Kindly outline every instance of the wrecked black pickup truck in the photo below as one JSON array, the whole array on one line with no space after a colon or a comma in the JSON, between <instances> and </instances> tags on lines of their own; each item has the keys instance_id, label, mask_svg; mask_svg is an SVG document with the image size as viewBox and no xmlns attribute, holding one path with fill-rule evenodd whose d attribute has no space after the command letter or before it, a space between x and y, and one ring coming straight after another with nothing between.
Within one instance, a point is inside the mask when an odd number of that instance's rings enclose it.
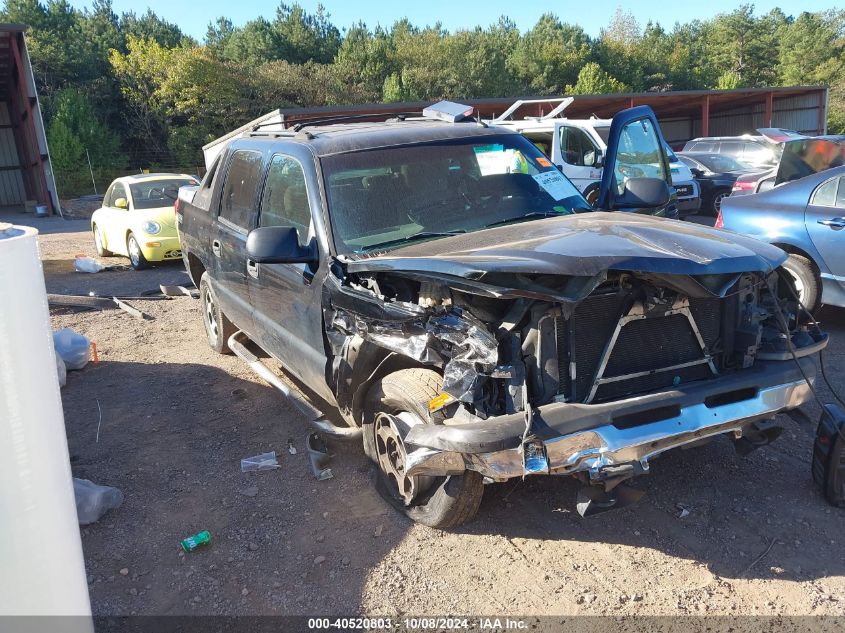
<instances>
[{"instance_id":1,"label":"wrecked black pickup truck","mask_svg":"<svg viewBox=\"0 0 845 633\"><path fill-rule=\"evenodd\" d=\"M365 453L378 465L379 485L396 507L425 525L447 529L470 519L479 507L484 484L530 475L575 475L585 483L578 508L584 515L637 496L624 482L648 471L653 456L724 433L744 452L775 439L775 414L798 407L811 397L815 353L827 344L826 334L801 326L790 278L779 271L786 254L775 247L738 235L648 215L671 199L669 173L659 126L650 108L637 107L618 114L611 129L599 203L595 212L566 177L525 137L466 118L452 123L429 116L374 122L312 124L281 132L255 130L231 141L197 188L182 188L177 216L186 267L199 289L208 341L216 351L242 350L247 338L277 360L296 380L340 412L334 425L315 410L313 416L322 430L341 436L362 436Z\"/></svg>"}]
</instances>

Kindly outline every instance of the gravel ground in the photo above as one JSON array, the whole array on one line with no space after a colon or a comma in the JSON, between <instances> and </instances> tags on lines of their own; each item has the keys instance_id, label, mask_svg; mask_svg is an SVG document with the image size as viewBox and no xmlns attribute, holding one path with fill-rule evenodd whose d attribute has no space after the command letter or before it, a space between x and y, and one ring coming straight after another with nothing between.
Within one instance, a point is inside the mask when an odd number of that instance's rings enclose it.
<instances>
[{"instance_id":1,"label":"gravel ground","mask_svg":"<svg viewBox=\"0 0 845 633\"><path fill-rule=\"evenodd\" d=\"M785 430L780 440L741 459L723 438L696 449L672 452L653 462L651 474L636 481L648 494L635 506L583 520L574 512L575 482L570 479L540 478L489 486L477 520L452 533L417 526L390 510L373 489L371 469L358 445L334 445L333 480L314 481L303 451L307 425L297 411L232 357L217 356L206 345L197 301L186 297L166 301L138 300L130 302L152 318L143 322L119 311L53 313L54 327L71 327L97 342L101 363L70 374L62 396L74 475L121 488L127 497L122 507L81 531L90 591L95 614L518 614L707 615L842 614L845 609L845 510L830 508L815 490L808 470L814 427L780 416ZM32 220L42 230L41 249L50 292L136 295L165 283L187 283L179 263L142 272L124 271L85 275L72 272L73 255L94 252L85 221ZM825 308L820 318L835 338L826 358L832 379L842 386L844 311ZM278 470L243 474L239 469L240 458L275 449L281 466ZM201 530L210 530L213 543L189 555L180 551L179 540ZM819 410L813 405L806 410L815 420ZM299 452L287 452L289 439Z\"/></svg>"}]
</instances>

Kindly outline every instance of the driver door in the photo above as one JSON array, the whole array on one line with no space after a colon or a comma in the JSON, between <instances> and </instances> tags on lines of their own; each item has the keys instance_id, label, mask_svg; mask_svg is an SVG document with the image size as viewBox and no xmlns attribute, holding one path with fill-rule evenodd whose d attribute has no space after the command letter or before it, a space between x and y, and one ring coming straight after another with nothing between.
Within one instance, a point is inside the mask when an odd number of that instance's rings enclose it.
<instances>
[{"instance_id":1,"label":"driver door","mask_svg":"<svg viewBox=\"0 0 845 633\"><path fill-rule=\"evenodd\" d=\"M648 106L638 106L621 111L613 118L609 134L598 200L595 208L608 211L620 210L674 218L678 217L676 198L672 185L669 161L664 149L665 143L660 126L652 109ZM653 184L663 180L668 198L665 202L653 206L645 203L637 204L636 185Z\"/></svg>"},{"instance_id":2,"label":"driver door","mask_svg":"<svg viewBox=\"0 0 845 633\"><path fill-rule=\"evenodd\" d=\"M808 234L827 267L839 283L845 285L845 225L845 177L833 177L820 184L811 196L805 212L805 221Z\"/></svg>"},{"instance_id":3,"label":"driver door","mask_svg":"<svg viewBox=\"0 0 845 633\"><path fill-rule=\"evenodd\" d=\"M121 182L115 182L110 189L110 193L104 198L105 224L104 229L106 236L107 248L113 252L124 255L128 254L126 239L126 233L129 221L129 208L118 208L115 203L119 199L123 198L129 202L127 187Z\"/></svg>"}]
</instances>

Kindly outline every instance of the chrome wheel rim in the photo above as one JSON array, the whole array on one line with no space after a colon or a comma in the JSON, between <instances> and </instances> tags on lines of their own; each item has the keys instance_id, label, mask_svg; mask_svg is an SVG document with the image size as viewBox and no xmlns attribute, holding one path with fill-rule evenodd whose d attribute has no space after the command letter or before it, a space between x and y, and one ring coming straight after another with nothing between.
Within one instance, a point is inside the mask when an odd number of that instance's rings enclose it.
<instances>
[{"instance_id":1,"label":"chrome wheel rim","mask_svg":"<svg viewBox=\"0 0 845 633\"><path fill-rule=\"evenodd\" d=\"M724 193L719 193L714 199L713 203L714 209L716 213L720 212L722 200L728 195Z\"/></svg>"},{"instance_id":2,"label":"chrome wheel rim","mask_svg":"<svg viewBox=\"0 0 845 633\"><path fill-rule=\"evenodd\" d=\"M140 261L140 254L141 256L140 248L134 236L129 238L128 247L129 254L130 260L134 266L138 265Z\"/></svg>"},{"instance_id":3,"label":"chrome wheel rim","mask_svg":"<svg viewBox=\"0 0 845 633\"><path fill-rule=\"evenodd\" d=\"M793 282L797 294L800 302L806 306L805 299L805 293L806 291L805 286L801 277L797 272L789 266L789 260L783 266L784 270L788 273Z\"/></svg>"},{"instance_id":4,"label":"chrome wheel rim","mask_svg":"<svg viewBox=\"0 0 845 633\"><path fill-rule=\"evenodd\" d=\"M407 462L407 452L402 438L410 427L421 422L415 415L407 412L401 412L396 415L379 414L375 421L375 444L378 466L392 486L394 491L406 506L410 506L416 498L430 486L433 479L429 477L415 476L408 476L406 472Z\"/></svg>"},{"instance_id":5,"label":"chrome wheel rim","mask_svg":"<svg viewBox=\"0 0 845 633\"><path fill-rule=\"evenodd\" d=\"M204 302L205 306L204 315L204 319L208 335L216 342L219 336L219 329L216 317L214 300L207 288L204 293Z\"/></svg>"}]
</instances>

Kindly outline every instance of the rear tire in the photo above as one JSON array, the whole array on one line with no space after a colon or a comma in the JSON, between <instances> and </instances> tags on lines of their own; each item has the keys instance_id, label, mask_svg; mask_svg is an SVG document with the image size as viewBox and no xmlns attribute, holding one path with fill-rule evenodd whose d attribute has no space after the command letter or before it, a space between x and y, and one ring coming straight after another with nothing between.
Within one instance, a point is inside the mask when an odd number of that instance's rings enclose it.
<instances>
[{"instance_id":1,"label":"rear tire","mask_svg":"<svg viewBox=\"0 0 845 633\"><path fill-rule=\"evenodd\" d=\"M782 266L793 279L800 301L809 312L814 314L820 304L821 297L819 276L812 261L806 257L793 253L789 253L788 258Z\"/></svg>"},{"instance_id":2,"label":"rear tire","mask_svg":"<svg viewBox=\"0 0 845 633\"><path fill-rule=\"evenodd\" d=\"M709 210L714 217L718 216L721 207L721 203L723 199L731 194L731 189L723 189L715 191L709 201L709 205L708 206Z\"/></svg>"},{"instance_id":3,"label":"rear tire","mask_svg":"<svg viewBox=\"0 0 845 633\"><path fill-rule=\"evenodd\" d=\"M203 320L209 345L214 351L220 354L231 354L228 344L229 337L237 331L236 327L225 315L222 311L216 296L210 284L210 278L208 273L204 272L200 280L199 289Z\"/></svg>"},{"instance_id":4,"label":"rear tire","mask_svg":"<svg viewBox=\"0 0 845 633\"><path fill-rule=\"evenodd\" d=\"M133 269L138 270L142 270L148 267L149 264L140 248L140 244L134 234L130 232L127 238L127 252Z\"/></svg>"},{"instance_id":5,"label":"rear tire","mask_svg":"<svg viewBox=\"0 0 845 633\"><path fill-rule=\"evenodd\" d=\"M380 455L384 459L385 446L379 444L383 439L383 435L377 435L376 418L380 412L394 415L413 416L416 423L437 424L443 421L442 414L433 414L429 420L428 402L441 391L442 379L436 372L426 369L404 369L388 375L376 383L368 393L363 435L365 453L377 464L379 481L378 485L379 491L388 502L414 521L433 528L442 529L454 528L472 519L479 507L483 496L483 481L479 472L467 471L462 475L432 478L417 477L420 487L410 504L403 499L394 479L379 464ZM404 453L404 444L397 448Z\"/></svg>"},{"instance_id":6,"label":"rear tire","mask_svg":"<svg viewBox=\"0 0 845 633\"><path fill-rule=\"evenodd\" d=\"M100 230L96 223L93 227L93 231L96 253L99 257L103 257L112 256L113 254L109 249L104 248L104 244L101 231Z\"/></svg>"}]
</instances>

